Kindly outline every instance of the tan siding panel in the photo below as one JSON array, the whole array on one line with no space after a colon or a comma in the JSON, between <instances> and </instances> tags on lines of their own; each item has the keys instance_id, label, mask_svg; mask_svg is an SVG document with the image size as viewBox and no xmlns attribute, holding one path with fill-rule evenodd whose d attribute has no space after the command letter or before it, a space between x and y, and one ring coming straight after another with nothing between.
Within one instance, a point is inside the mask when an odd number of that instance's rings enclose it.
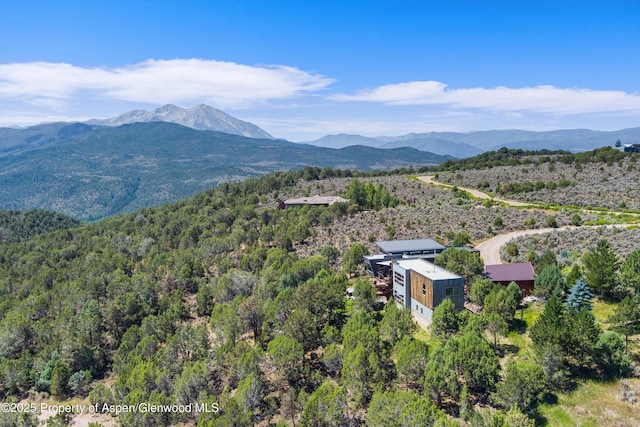
<instances>
[{"instance_id":1,"label":"tan siding panel","mask_svg":"<svg viewBox=\"0 0 640 427\"><path fill-rule=\"evenodd\" d=\"M431 280L412 270L410 271L411 289L411 296L420 303L429 308L433 310L433 284ZM423 285L425 285L425 294L423 294Z\"/></svg>"}]
</instances>

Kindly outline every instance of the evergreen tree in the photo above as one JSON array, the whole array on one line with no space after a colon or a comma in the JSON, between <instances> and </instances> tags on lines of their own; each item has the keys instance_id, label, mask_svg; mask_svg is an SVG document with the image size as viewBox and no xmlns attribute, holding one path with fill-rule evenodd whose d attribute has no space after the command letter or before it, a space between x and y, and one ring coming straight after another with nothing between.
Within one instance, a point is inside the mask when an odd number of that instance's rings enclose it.
<instances>
[{"instance_id":1,"label":"evergreen tree","mask_svg":"<svg viewBox=\"0 0 640 427\"><path fill-rule=\"evenodd\" d=\"M567 344L568 339L571 335L566 320L566 312L563 304L557 297L552 296L546 304L544 310L536 322L529 330L529 335L532 341L532 346L537 355L538 361L545 372L547 382L552 389L561 390L567 386L568 380L568 374L565 364L568 353Z\"/></svg>"},{"instance_id":2,"label":"evergreen tree","mask_svg":"<svg viewBox=\"0 0 640 427\"><path fill-rule=\"evenodd\" d=\"M365 208L367 203L367 195L366 186L360 180L356 179L352 179L347 189L345 197L349 200L351 204L354 204L360 208Z\"/></svg>"},{"instance_id":3,"label":"evergreen tree","mask_svg":"<svg viewBox=\"0 0 640 427\"><path fill-rule=\"evenodd\" d=\"M498 379L500 367L499 360L490 345L484 337L472 332L468 332L454 340L457 342L456 350L453 354L454 360L455 371L461 375L469 389L483 392L492 390Z\"/></svg>"},{"instance_id":4,"label":"evergreen tree","mask_svg":"<svg viewBox=\"0 0 640 427\"><path fill-rule=\"evenodd\" d=\"M557 258L554 252L550 250L546 250L541 256L537 257L534 268L536 274L540 274L547 266L553 265L557 265Z\"/></svg>"},{"instance_id":5,"label":"evergreen tree","mask_svg":"<svg viewBox=\"0 0 640 427\"><path fill-rule=\"evenodd\" d=\"M344 272L350 275L356 272L358 268L364 261L363 257L369 253L369 252L363 244L357 243L351 246L344 254L342 259Z\"/></svg>"},{"instance_id":6,"label":"evergreen tree","mask_svg":"<svg viewBox=\"0 0 640 427\"><path fill-rule=\"evenodd\" d=\"M583 261L585 269L584 279L594 292L611 296L616 287L616 272L618 268L618 260L616 255L610 248L610 244L605 240L600 240L595 248L587 252L583 257Z\"/></svg>"},{"instance_id":7,"label":"evergreen tree","mask_svg":"<svg viewBox=\"0 0 640 427\"><path fill-rule=\"evenodd\" d=\"M397 344L397 360L396 367L398 374L398 378L409 388L421 390L422 386L420 382L422 378L428 362L428 348L427 344L419 340L409 338L405 338Z\"/></svg>"},{"instance_id":8,"label":"evergreen tree","mask_svg":"<svg viewBox=\"0 0 640 427\"><path fill-rule=\"evenodd\" d=\"M381 339L393 346L405 337L410 337L416 329L416 325L411 316L411 310L399 308L392 297L387 303L384 310L383 315L378 327Z\"/></svg>"},{"instance_id":9,"label":"evergreen tree","mask_svg":"<svg viewBox=\"0 0 640 427\"><path fill-rule=\"evenodd\" d=\"M460 392L460 384L454 366L454 356L457 349L457 340L449 340L442 346L436 347L432 353L427 364L423 378L424 390L429 393L438 408L442 407L442 400L443 394L455 399L457 398Z\"/></svg>"},{"instance_id":10,"label":"evergreen tree","mask_svg":"<svg viewBox=\"0 0 640 427\"><path fill-rule=\"evenodd\" d=\"M479 277L471 283L470 296L470 300L476 304L483 305L485 298L494 288L498 286L489 279L483 279Z\"/></svg>"},{"instance_id":11,"label":"evergreen tree","mask_svg":"<svg viewBox=\"0 0 640 427\"><path fill-rule=\"evenodd\" d=\"M302 344L298 341L292 338L285 336L279 336L268 343L267 354L271 362L286 382L291 385L296 384L301 372L302 364L304 357L304 350Z\"/></svg>"},{"instance_id":12,"label":"evergreen tree","mask_svg":"<svg viewBox=\"0 0 640 427\"><path fill-rule=\"evenodd\" d=\"M574 358L574 363L579 366L589 366L593 360L594 348L601 333L601 331L595 323L595 319L591 311L585 308L583 308L578 311L574 309L570 309L568 313L568 321L569 335L566 341L565 348L568 354Z\"/></svg>"},{"instance_id":13,"label":"evergreen tree","mask_svg":"<svg viewBox=\"0 0 640 427\"><path fill-rule=\"evenodd\" d=\"M51 381L51 394L55 397L59 399L67 397L68 386L68 382L70 377L70 371L66 364L59 359L56 363L52 372Z\"/></svg>"},{"instance_id":14,"label":"evergreen tree","mask_svg":"<svg viewBox=\"0 0 640 427\"><path fill-rule=\"evenodd\" d=\"M569 273L567 274L565 282L568 284L574 284L577 280L582 278L582 274L581 269L579 264L575 263L576 264L573 264L571 269Z\"/></svg>"},{"instance_id":15,"label":"evergreen tree","mask_svg":"<svg viewBox=\"0 0 640 427\"><path fill-rule=\"evenodd\" d=\"M629 374L632 368L631 361L627 354L626 345L618 333L612 331L608 331L601 335L596 345L595 352L598 363L607 377L619 378Z\"/></svg>"},{"instance_id":16,"label":"evergreen tree","mask_svg":"<svg viewBox=\"0 0 640 427\"><path fill-rule=\"evenodd\" d=\"M498 312L492 312L486 319L486 330L492 335L493 339L493 343L494 351L497 351L497 335L506 336L509 326L506 320Z\"/></svg>"},{"instance_id":17,"label":"evergreen tree","mask_svg":"<svg viewBox=\"0 0 640 427\"><path fill-rule=\"evenodd\" d=\"M553 263L546 266L539 273L535 279L534 284L534 291L537 296L545 299L552 295L560 297L564 292L566 288L565 281L557 264Z\"/></svg>"},{"instance_id":18,"label":"evergreen tree","mask_svg":"<svg viewBox=\"0 0 640 427\"><path fill-rule=\"evenodd\" d=\"M547 302L543 311L534 325L530 328L529 335L532 341L533 347L539 357L545 353L547 347L552 346L558 346L562 348L568 335L568 330L565 318L566 316L564 306L560 300L553 295Z\"/></svg>"},{"instance_id":19,"label":"evergreen tree","mask_svg":"<svg viewBox=\"0 0 640 427\"><path fill-rule=\"evenodd\" d=\"M434 336L440 339L445 339L451 337L456 334L459 328L459 320L455 311L455 307L452 301L448 298L446 298L434 309L432 317L431 332Z\"/></svg>"},{"instance_id":20,"label":"evergreen tree","mask_svg":"<svg viewBox=\"0 0 640 427\"><path fill-rule=\"evenodd\" d=\"M483 315L488 319L491 315L495 313L501 316L508 325L513 321L517 307L521 298L521 293L518 286L516 284L514 288L495 287L491 293L485 297Z\"/></svg>"},{"instance_id":21,"label":"evergreen tree","mask_svg":"<svg viewBox=\"0 0 640 427\"><path fill-rule=\"evenodd\" d=\"M626 292L636 296L637 300L640 301L640 249L637 249L630 254L622 263L620 267L620 271L619 280L620 284L624 290Z\"/></svg>"},{"instance_id":22,"label":"evergreen tree","mask_svg":"<svg viewBox=\"0 0 640 427\"><path fill-rule=\"evenodd\" d=\"M591 300L593 299L593 293L589 289L588 284L582 279L578 279L575 283L570 289L567 296L566 303L568 308L577 312L581 311L583 309L590 311L592 310Z\"/></svg>"},{"instance_id":23,"label":"evergreen tree","mask_svg":"<svg viewBox=\"0 0 640 427\"><path fill-rule=\"evenodd\" d=\"M434 261L434 263L465 278L465 283L471 283L475 277L481 275L484 268L484 264L479 254L464 249L448 248L437 256Z\"/></svg>"},{"instance_id":24,"label":"evergreen tree","mask_svg":"<svg viewBox=\"0 0 640 427\"><path fill-rule=\"evenodd\" d=\"M369 280L359 279L361 280L357 280L354 286L354 300L353 309L357 311L361 310L366 311L373 311L375 305L377 301L377 296L376 289Z\"/></svg>"},{"instance_id":25,"label":"evergreen tree","mask_svg":"<svg viewBox=\"0 0 640 427\"><path fill-rule=\"evenodd\" d=\"M384 373L382 370L381 361L378 353L369 351L361 341L353 350L345 351L343 365L341 373L341 381L345 388L348 400L353 403L355 409L361 409L367 405L373 393L373 390L377 383L383 379Z\"/></svg>"},{"instance_id":26,"label":"evergreen tree","mask_svg":"<svg viewBox=\"0 0 640 427\"><path fill-rule=\"evenodd\" d=\"M541 366L533 364L518 364L512 360L507 363L503 380L498 383L496 387L496 393L492 396L501 406L508 410L514 408L528 414L534 413L538 403L541 399L546 389L544 372Z\"/></svg>"},{"instance_id":27,"label":"evergreen tree","mask_svg":"<svg viewBox=\"0 0 640 427\"><path fill-rule=\"evenodd\" d=\"M609 320L613 325L614 330L625 336L625 351L628 351L628 337L640 333L640 304L634 298L626 297L616 307L613 314L609 318Z\"/></svg>"},{"instance_id":28,"label":"evergreen tree","mask_svg":"<svg viewBox=\"0 0 640 427\"><path fill-rule=\"evenodd\" d=\"M430 401L411 391L376 391L372 398L366 419L366 426L371 427L383 426L388 427L422 426L441 425L436 422L442 419L446 419L446 414L442 411L437 409Z\"/></svg>"}]
</instances>

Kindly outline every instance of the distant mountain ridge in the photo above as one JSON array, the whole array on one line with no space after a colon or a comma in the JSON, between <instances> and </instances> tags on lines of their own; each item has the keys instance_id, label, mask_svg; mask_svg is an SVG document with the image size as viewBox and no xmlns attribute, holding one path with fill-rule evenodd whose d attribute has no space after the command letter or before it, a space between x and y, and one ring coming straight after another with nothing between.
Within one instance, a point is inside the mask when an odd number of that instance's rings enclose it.
<instances>
[{"instance_id":1,"label":"distant mountain ridge","mask_svg":"<svg viewBox=\"0 0 640 427\"><path fill-rule=\"evenodd\" d=\"M58 123L17 130L0 127L0 148L7 142L5 154L0 156L0 209L50 209L82 220L93 220L175 201L225 182L236 181L276 171L298 169L308 166L358 170L388 169L436 165L453 158L407 148L384 150L359 145L341 149L330 149L276 139L252 138L220 132L195 130L178 124L165 122L140 122L113 127L74 123Z\"/></svg>"},{"instance_id":2,"label":"distant mountain ridge","mask_svg":"<svg viewBox=\"0 0 640 427\"><path fill-rule=\"evenodd\" d=\"M618 139L623 143L640 143L640 127L614 131L596 131L584 129L571 129L539 132L519 130L500 130L480 131L464 133L450 132L411 133L402 136L390 137L386 136L370 137L343 134L326 136L317 140L305 142L312 145L336 148L341 148L353 145L365 145L378 148L386 148L409 147L442 155L446 154L459 158L471 157L486 151L495 151L502 147L535 150L543 149L556 150L565 150L573 152L587 151L605 146L613 146Z\"/></svg>"},{"instance_id":3,"label":"distant mountain ridge","mask_svg":"<svg viewBox=\"0 0 640 427\"><path fill-rule=\"evenodd\" d=\"M190 108L182 108L172 104L168 104L153 110L134 110L109 119L92 119L86 122L88 124L106 126L117 126L140 122L167 122L179 124L194 129L216 131L253 138L261 138L274 139L271 135L253 123L248 122L237 119L219 110L205 104L201 104Z\"/></svg>"}]
</instances>

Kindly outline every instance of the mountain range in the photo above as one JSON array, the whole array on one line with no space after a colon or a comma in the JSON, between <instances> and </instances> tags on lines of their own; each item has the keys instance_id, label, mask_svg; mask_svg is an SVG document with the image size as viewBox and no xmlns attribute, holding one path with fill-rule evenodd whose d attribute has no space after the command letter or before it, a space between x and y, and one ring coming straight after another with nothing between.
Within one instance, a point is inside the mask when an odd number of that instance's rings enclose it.
<instances>
[{"instance_id":1,"label":"mountain range","mask_svg":"<svg viewBox=\"0 0 640 427\"><path fill-rule=\"evenodd\" d=\"M86 124L108 126L119 126L125 124L144 122L167 122L180 124L198 130L211 130L253 138L261 138L274 139L271 135L259 127L252 123L237 119L219 110L205 104L201 104L190 108L182 108L171 104L167 104L154 110L134 110L110 119L93 119L86 122Z\"/></svg>"},{"instance_id":2,"label":"mountain range","mask_svg":"<svg viewBox=\"0 0 640 427\"><path fill-rule=\"evenodd\" d=\"M437 155L410 148L385 150L361 146L333 149L264 138L252 138L220 132L197 130L173 123L160 122L130 123L115 127L91 125L83 123L57 123L22 129L0 129L0 148L6 151L0 158L0 209L43 209L54 210L82 220L95 220L125 212L175 201L224 182L236 181L280 170L300 169L307 166L362 170L385 169L439 164L454 157Z\"/></svg>"},{"instance_id":3,"label":"mountain range","mask_svg":"<svg viewBox=\"0 0 640 427\"><path fill-rule=\"evenodd\" d=\"M540 132L520 130L494 130L470 132L444 132L410 133L399 136L381 136L371 137L347 134L327 135L319 139L301 143L326 148L342 148L359 145L383 149L409 147L422 151L459 158L471 157L486 151L493 151L503 147L534 150L545 149L578 152L587 151L604 146L610 146L619 140L623 143L640 143L640 127L613 131L596 131L585 129L571 129ZM166 122L179 124L197 130L208 130L254 138L274 139L273 136L253 123L240 120L208 105L202 104L189 108L184 108L168 104L153 110L134 110L109 119L93 119L84 123L85 125L114 126L143 122ZM0 155L37 148L54 143L65 136L42 131L41 125L21 129L0 128ZM74 132L78 128L70 128L64 123L59 123L59 129L65 128L65 132ZM19 135L15 130L22 130Z\"/></svg>"},{"instance_id":4,"label":"mountain range","mask_svg":"<svg viewBox=\"0 0 640 427\"><path fill-rule=\"evenodd\" d=\"M94 220L144 207L171 202L224 182L234 181L279 170L299 169L308 166L364 170L436 165L452 158L470 157L482 152L503 147L530 149L561 149L578 152L613 144L618 140L624 143L637 143L640 139L640 127L611 132L584 130L561 130L549 132L510 130L461 133L447 132L414 133L395 137L367 137L359 135L329 135L308 143L295 143L275 138L254 124L236 119L217 109L202 104L191 108L166 105L154 110L135 110L110 119L96 119L81 123L51 123L22 128L0 128L0 209L52 209L83 220Z\"/></svg>"},{"instance_id":5,"label":"mountain range","mask_svg":"<svg viewBox=\"0 0 640 427\"><path fill-rule=\"evenodd\" d=\"M451 155L458 158L471 157L486 151L494 151L504 147L517 149L534 150L546 149L553 150L565 150L573 152L583 152L606 146L612 146L619 140L623 143L640 143L640 127L613 131L596 131L584 129L574 129L539 132L519 130L497 130L470 132L466 133L446 132L412 133L395 137L366 137L359 135L352 135L342 134L325 136L317 140L305 142L311 145L335 148L340 148L353 145L362 145L385 149L403 147L409 147L442 155Z\"/></svg>"}]
</instances>

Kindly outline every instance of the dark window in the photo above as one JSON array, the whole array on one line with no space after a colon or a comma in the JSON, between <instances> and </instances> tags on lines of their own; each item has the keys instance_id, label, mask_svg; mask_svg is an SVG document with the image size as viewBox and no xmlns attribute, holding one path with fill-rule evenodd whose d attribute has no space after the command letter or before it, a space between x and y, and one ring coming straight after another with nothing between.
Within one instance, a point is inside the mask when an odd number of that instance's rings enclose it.
<instances>
[{"instance_id":1,"label":"dark window","mask_svg":"<svg viewBox=\"0 0 640 427\"><path fill-rule=\"evenodd\" d=\"M453 294L453 290L455 289L451 288L446 288L445 293L446 296L452 296Z\"/></svg>"},{"instance_id":2,"label":"dark window","mask_svg":"<svg viewBox=\"0 0 640 427\"><path fill-rule=\"evenodd\" d=\"M426 295L426 284L422 284L422 294L425 295Z\"/></svg>"}]
</instances>

